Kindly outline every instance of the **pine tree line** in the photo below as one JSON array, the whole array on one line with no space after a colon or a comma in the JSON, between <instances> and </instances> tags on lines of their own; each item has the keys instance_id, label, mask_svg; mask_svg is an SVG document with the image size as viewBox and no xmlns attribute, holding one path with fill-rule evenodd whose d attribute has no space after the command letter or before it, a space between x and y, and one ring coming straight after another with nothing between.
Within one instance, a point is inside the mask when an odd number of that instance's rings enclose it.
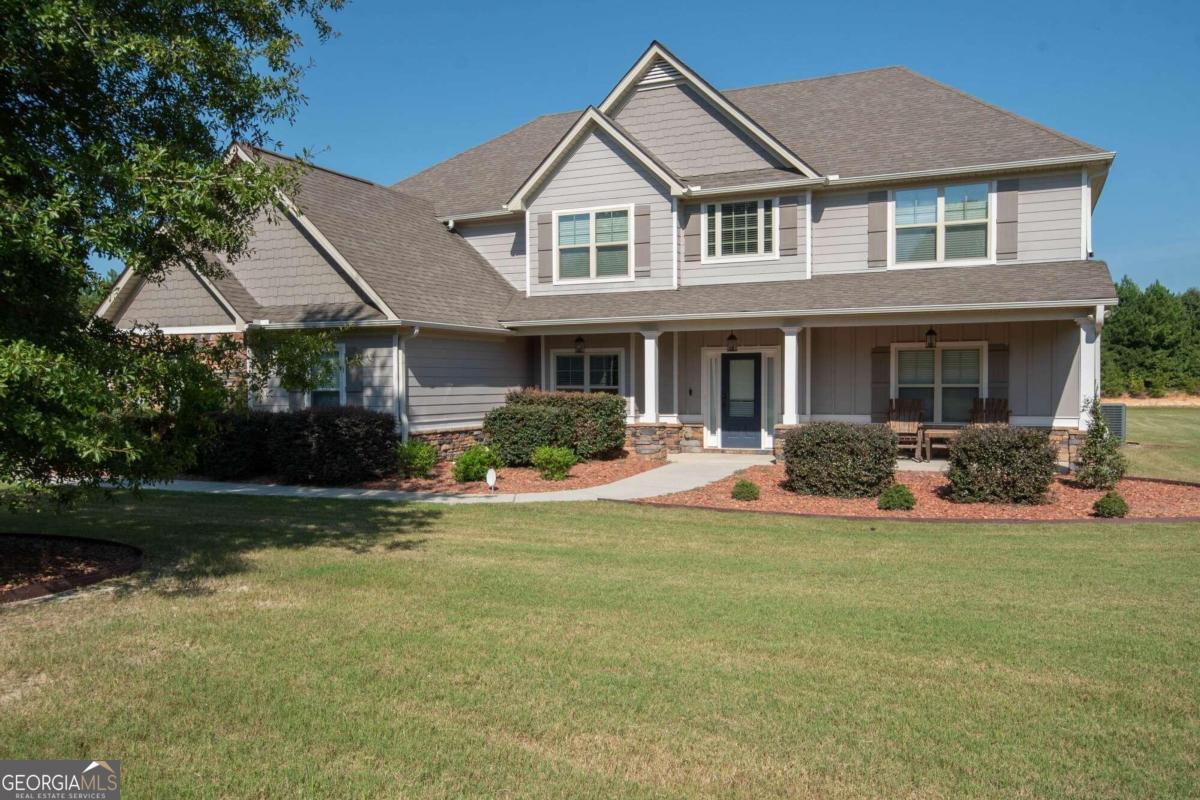
<instances>
[{"instance_id":1,"label":"pine tree line","mask_svg":"<svg viewBox=\"0 0 1200 800\"><path fill-rule=\"evenodd\" d=\"M1109 397L1127 394L1138 396L1162 396L1171 392L1200 393L1200 289L1191 288L1177 294L1156 281L1144 290L1126 276L1118 286L1119 306L1110 312L1102 333L1102 393Z\"/></svg>"}]
</instances>

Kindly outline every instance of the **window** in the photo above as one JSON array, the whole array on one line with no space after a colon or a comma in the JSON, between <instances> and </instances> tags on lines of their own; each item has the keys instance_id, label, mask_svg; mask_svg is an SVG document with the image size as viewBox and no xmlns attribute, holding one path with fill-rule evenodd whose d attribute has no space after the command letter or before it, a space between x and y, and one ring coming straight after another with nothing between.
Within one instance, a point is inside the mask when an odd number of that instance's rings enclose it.
<instances>
[{"instance_id":1,"label":"window","mask_svg":"<svg viewBox=\"0 0 1200 800\"><path fill-rule=\"evenodd\" d=\"M983 354L985 345L947 345L931 349L923 347L915 348L897 348L895 360L895 396L901 399L916 399L922 402L922 419L934 422L962 423L969 422L974 401L984 395L983 367Z\"/></svg>"},{"instance_id":2,"label":"window","mask_svg":"<svg viewBox=\"0 0 1200 800\"><path fill-rule=\"evenodd\" d=\"M704 260L748 260L775 257L777 239L775 206L776 202L771 199L706 204L703 218L705 242Z\"/></svg>"},{"instance_id":3,"label":"window","mask_svg":"<svg viewBox=\"0 0 1200 800\"><path fill-rule=\"evenodd\" d=\"M555 390L562 391L595 392L613 394L620 394L620 355L616 353L587 353L583 354L560 354L555 356L555 367L554 372Z\"/></svg>"},{"instance_id":4,"label":"window","mask_svg":"<svg viewBox=\"0 0 1200 800\"><path fill-rule=\"evenodd\" d=\"M626 279L630 277L630 210L626 208L555 214L557 278L562 281L609 279Z\"/></svg>"},{"instance_id":5,"label":"window","mask_svg":"<svg viewBox=\"0 0 1200 800\"><path fill-rule=\"evenodd\" d=\"M345 369L344 350L339 346L338 351L327 354L324 358L326 363L330 368L326 382L322 385L315 388L310 392L309 401L310 407L320 407L341 406L344 401L343 389L344 385Z\"/></svg>"},{"instance_id":6,"label":"window","mask_svg":"<svg viewBox=\"0 0 1200 800\"><path fill-rule=\"evenodd\" d=\"M989 259L990 186L987 182L932 188L898 190L894 192L894 261L898 264L926 262L941 262Z\"/></svg>"}]
</instances>

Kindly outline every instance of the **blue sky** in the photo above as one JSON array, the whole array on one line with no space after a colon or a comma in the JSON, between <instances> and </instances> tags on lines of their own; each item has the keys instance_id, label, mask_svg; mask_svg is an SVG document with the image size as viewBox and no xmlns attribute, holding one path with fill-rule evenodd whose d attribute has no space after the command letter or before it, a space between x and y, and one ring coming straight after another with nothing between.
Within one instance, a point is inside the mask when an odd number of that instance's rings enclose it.
<instances>
[{"instance_id":1,"label":"blue sky","mask_svg":"<svg viewBox=\"0 0 1200 800\"><path fill-rule=\"evenodd\" d=\"M1118 278L1126 273L1142 284L1157 278L1176 290L1200 284L1200 173L1194 150L1200 142L1200 3L921 3L917 12L902 3L755 4L719 2L465 2L432 4L355 0L333 19L340 38L304 49L314 63L303 84L309 100L292 126L274 132L290 153L309 147L320 164L387 184L543 114L597 104L653 38L659 39L720 89L901 64L1118 154L1094 219L1094 249Z\"/></svg>"}]
</instances>

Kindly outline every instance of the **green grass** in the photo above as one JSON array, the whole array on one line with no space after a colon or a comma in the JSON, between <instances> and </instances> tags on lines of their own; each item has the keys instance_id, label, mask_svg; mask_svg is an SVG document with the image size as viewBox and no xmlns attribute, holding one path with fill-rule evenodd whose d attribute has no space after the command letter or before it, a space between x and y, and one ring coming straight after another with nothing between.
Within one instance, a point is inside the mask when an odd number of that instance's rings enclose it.
<instances>
[{"instance_id":1,"label":"green grass","mask_svg":"<svg viewBox=\"0 0 1200 800\"><path fill-rule=\"evenodd\" d=\"M1130 407L1127 412L1128 421L1127 445L1122 449L1129 461L1129 475L1200 482L1200 408Z\"/></svg>"},{"instance_id":2,"label":"green grass","mask_svg":"<svg viewBox=\"0 0 1200 800\"><path fill-rule=\"evenodd\" d=\"M147 494L68 513L3 518L5 529L93 534L138 544L148 552L148 569L108 590L98 587L72 599L0 610L0 758L120 758L128 797L882 797L1194 797L1200 748L1200 535L1185 525L945 525L836 521L594 504L439 508L354 502Z\"/></svg>"}]
</instances>

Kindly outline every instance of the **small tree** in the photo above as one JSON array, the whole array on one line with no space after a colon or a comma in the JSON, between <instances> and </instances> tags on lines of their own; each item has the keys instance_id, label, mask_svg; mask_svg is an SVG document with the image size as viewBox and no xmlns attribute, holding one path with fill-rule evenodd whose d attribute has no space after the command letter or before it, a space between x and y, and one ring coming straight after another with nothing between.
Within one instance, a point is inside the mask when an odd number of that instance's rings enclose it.
<instances>
[{"instance_id":1,"label":"small tree","mask_svg":"<svg viewBox=\"0 0 1200 800\"><path fill-rule=\"evenodd\" d=\"M1076 477L1079 483L1089 488L1104 489L1112 489L1125 474L1127 467L1126 459L1119 450L1119 442L1109 429L1100 411L1100 404L1097 397L1088 401L1086 411L1090 419L1087 435L1078 455Z\"/></svg>"}]
</instances>

